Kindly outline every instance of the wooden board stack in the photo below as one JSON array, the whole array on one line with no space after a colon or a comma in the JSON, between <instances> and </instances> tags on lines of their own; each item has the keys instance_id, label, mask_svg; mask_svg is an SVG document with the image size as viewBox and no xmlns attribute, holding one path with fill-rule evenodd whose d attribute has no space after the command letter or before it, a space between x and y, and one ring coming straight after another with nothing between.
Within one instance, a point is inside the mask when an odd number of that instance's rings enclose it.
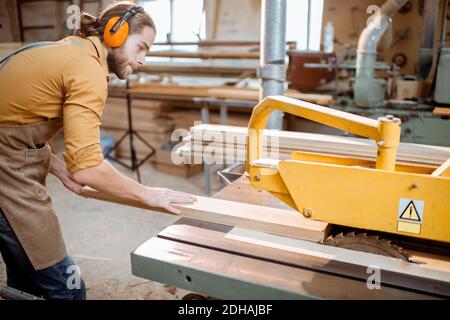
<instances>
[{"instance_id":1,"label":"wooden board stack","mask_svg":"<svg viewBox=\"0 0 450 320\"><path fill-rule=\"evenodd\" d=\"M175 129L182 128L188 130L198 122L201 122L201 111L183 108L176 108L176 107L169 111L165 114L174 122ZM241 126L245 127L248 123L250 118L250 113L229 113L227 117L227 124L234 126ZM220 117L219 112L211 110L209 116L209 124L220 124Z\"/></svg>"},{"instance_id":2,"label":"wooden board stack","mask_svg":"<svg viewBox=\"0 0 450 320\"><path fill-rule=\"evenodd\" d=\"M208 97L224 99L255 101L255 105L259 100L259 89L255 88L240 88L229 86L188 86L172 85L150 84L141 84L139 85L134 85L129 91L132 96L138 98L141 96L146 98L149 94L160 95L164 95L174 97ZM302 93L291 89L285 91L284 95L291 98L298 99L322 105L329 105L333 100L331 95L312 94Z\"/></svg>"},{"instance_id":3,"label":"wooden board stack","mask_svg":"<svg viewBox=\"0 0 450 320\"><path fill-rule=\"evenodd\" d=\"M199 109L195 110L177 107L173 104L168 102L133 98L131 106L132 110L133 127L143 138L157 149L170 142L170 138L173 130L182 128L187 130L197 122L201 122L201 113ZM102 131L107 134L113 134L116 141L125 133L128 128L127 100L125 98L113 97L108 97L102 117ZM230 113L228 116L228 124L239 126L244 126L248 123L250 115L245 113ZM125 140L118 148L116 154L120 157L130 158L130 150L128 140ZM149 150L139 139L134 139L138 157L143 157L147 155ZM210 111L209 122L215 124L220 124L220 116L218 111Z\"/></svg>"},{"instance_id":4,"label":"wooden board stack","mask_svg":"<svg viewBox=\"0 0 450 320\"><path fill-rule=\"evenodd\" d=\"M300 151L343 156L350 156L373 160L376 156L376 145L374 141L369 139L287 131L265 130L264 135L268 158L284 160L291 158L291 152ZM206 124L202 124L190 128L190 135L184 139L185 144L178 147L176 151L181 158L187 163L192 160L194 156L198 158L208 153L210 155L214 154L218 158L229 161L234 159L238 162L245 162L245 155L247 128ZM433 168L440 165L450 158L450 148L445 147L407 143L401 143L397 155L398 163L428 165ZM278 153L271 154L272 147L278 145ZM232 142L234 138L235 143L226 143L226 134Z\"/></svg>"},{"instance_id":5,"label":"wooden board stack","mask_svg":"<svg viewBox=\"0 0 450 320\"><path fill-rule=\"evenodd\" d=\"M149 143L155 148L159 148L170 141L170 136L174 127L173 121L168 117L163 114L163 110L167 110L171 107L165 103L160 101L156 101L132 99L132 110L133 128ZM102 117L102 131L107 134L113 134L116 141L125 133L128 128L128 116L126 104L126 99L120 98L108 98ZM125 140L116 150L116 156L130 158L130 150L128 140ZM138 157L142 157L149 153L149 149L138 139L134 139Z\"/></svg>"}]
</instances>

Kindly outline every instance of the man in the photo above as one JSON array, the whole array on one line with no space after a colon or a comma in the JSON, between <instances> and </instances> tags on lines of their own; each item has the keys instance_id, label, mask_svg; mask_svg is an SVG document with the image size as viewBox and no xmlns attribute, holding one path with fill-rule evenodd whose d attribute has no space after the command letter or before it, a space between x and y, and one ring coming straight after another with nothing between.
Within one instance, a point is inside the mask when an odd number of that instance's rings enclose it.
<instances>
[{"instance_id":1,"label":"man","mask_svg":"<svg viewBox=\"0 0 450 320\"><path fill-rule=\"evenodd\" d=\"M11 56L0 68L0 250L6 265L8 286L48 299L85 299L85 289L83 279L74 280L77 268L67 253L57 217L52 208L51 200L46 192L45 181L48 171L58 177L67 188L76 193L85 185L108 194L136 200L151 206L162 207L174 213L180 212L173 207L173 203L190 203L196 200L191 195L167 189L146 187L122 175L103 159L100 144L100 121L107 94L108 72L114 73L121 79L125 79L144 62L146 54L154 42L156 29L152 19L143 9L129 2L121 2L109 6L97 19L85 13L81 14L80 25L75 34L56 43L30 48ZM52 154L47 142L62 127L64 132L64 162Z\"/></svg>"}]
</instances>

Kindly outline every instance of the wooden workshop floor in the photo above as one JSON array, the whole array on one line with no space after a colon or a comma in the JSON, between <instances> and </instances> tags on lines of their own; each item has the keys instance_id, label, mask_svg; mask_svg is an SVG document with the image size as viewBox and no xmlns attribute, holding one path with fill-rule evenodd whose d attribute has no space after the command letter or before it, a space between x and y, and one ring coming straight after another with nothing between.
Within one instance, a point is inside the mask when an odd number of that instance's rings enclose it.
<instances>
[{"instance_id":1,"label":"wooden workshop floor","mask_svg":"<svg viewBox=\"0 0 450 320\"><path fill-rule=\"evenodd\" d=\"M179 299L185 295L186 291L165 286L162 284L131 276L130 252L163 229L173 223L177 218L173 216L113 204L94 200L81 198L67 190L54 176L49 175L47 182L48 186L48 191L52 198L56 212L58 213L69 253L79 266L86 283L88 299ZM144 184L151 186L166 187L199 195L205 195L203 189L203 174L198 174L188 179L169 175L156 171L151 164L145 164L141 169ZM6 285L5 266L0 256L0 287ZM136 179L136 175L118 165L115 165L121 172ZM220 188L219 182L213 176L211 180L213 188Z\"/></svg>"}]
</instances>

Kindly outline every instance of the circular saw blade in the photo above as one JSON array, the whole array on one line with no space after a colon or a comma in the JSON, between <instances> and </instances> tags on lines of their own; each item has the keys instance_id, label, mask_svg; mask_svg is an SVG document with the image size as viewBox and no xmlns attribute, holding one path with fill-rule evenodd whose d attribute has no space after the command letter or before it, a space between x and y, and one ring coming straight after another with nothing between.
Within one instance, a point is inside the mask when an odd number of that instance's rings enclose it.
<instances>
[{"instance_id":1,"label":"circular saw blade","mask_svg":"<svg viewBox=\"0 0 450 320\"><path fill-rule=\"evenodd\" d=\"M375 254L391 257L397 258L405 261L410 262L408 253L399 246L391 243L391 241L379 238L378 236L368 235L365 233L355 234L355 232L351 232L346 234L341 233L335 236L330 236L324 240L324 244L332 246L370 253Z\"/></svg>"}]
</instances>

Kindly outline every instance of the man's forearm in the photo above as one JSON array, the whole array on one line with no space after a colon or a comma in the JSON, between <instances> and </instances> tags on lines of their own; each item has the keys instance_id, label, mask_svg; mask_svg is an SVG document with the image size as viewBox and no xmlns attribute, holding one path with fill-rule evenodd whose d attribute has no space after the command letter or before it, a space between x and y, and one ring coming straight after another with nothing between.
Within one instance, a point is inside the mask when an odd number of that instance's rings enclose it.
<instances>
[{"instance_id":1,"label":"man's forearm","mask_svg":"<svg viewBox=\"0 0 450 320\"><path fill-rule=\"evenodd\" d=\"M175 214L179 214L180 210L173 205L178 204L187 204L195 202L195 197L189 194L165 188L149 187L142 185L118 172L115 168L106 161L103 161L100 165L84 169L77 171L71 175L72 179L81 185L87 185L101 192L114 196L132 200L136 200L144 204L155 207L161 207Z\"/></svg>"},{"instance_id":2,"label":"man's forearm","mask_svg":"<svg viewBox=\"0 0 450 320\"><path fill-rule=\"evenodd\" d=\"M50 168L49 172L54 175L58 177L60 177L64 175L67 171L66 169L66 165L63 161L58 158L52 153L51 156L50 164Z\"/></svg>"},{"instance_id":3,"label":"man's forearm","mask_svg":"<svg viewBox=\"0 0 450 320\"><path fill-rule=\"evenodd\" d=\"M71 191L77 193L79 193L79 191L82 187L82 185L73 180L72 176L70 174L67 170L67 168L65 162L56 157L53 153L51 156L50 164L50 168L49 172L59 178L59 179L64 185L67 188Z\"/></svg>"},{"instance_id":4,"label":"man's forearm","mask_svg":"<svg viewBox=\"0 0 450 320\"><path fill-rule=\"evenodd\" d=\"M82 185L86 185L100 191L114 196L123 197L129 199L141 201L147 196L148 188L125 176L120 173L111 165L107 161L103 161L100 165L93 167L80 170L72 174L73 179Z\"/></svg>"}]
</instances>

